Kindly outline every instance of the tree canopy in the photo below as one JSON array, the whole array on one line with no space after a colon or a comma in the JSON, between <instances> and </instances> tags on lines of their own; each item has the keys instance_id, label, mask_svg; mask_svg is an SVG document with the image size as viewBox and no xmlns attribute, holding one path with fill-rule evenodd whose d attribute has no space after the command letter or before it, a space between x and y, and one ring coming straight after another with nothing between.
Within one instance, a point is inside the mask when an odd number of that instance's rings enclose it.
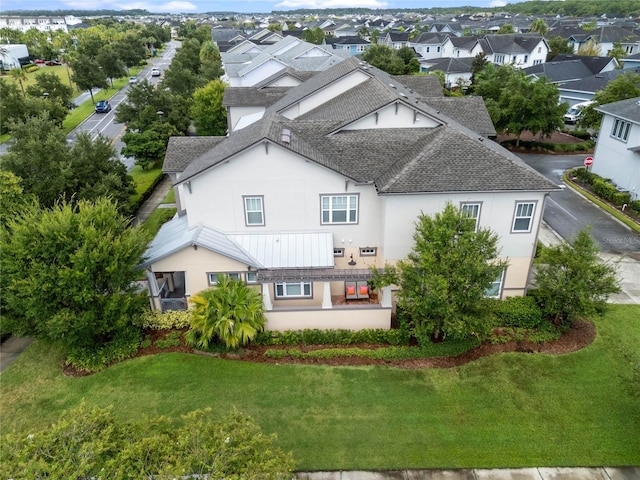
<instances>
[{"instance_id":1,"label":"tree canopy","mask_svg":"<svg viewBox=\"0 0 640 480\"><path fill-rule=\"evenodd\" d=\"M598 106L607 104L640 96L640 74L630 71L623 73L614 79L608 82L605 88L596 92L593 99L594 103L584 108L579 118L578 122L581 127L588 128L599 128L603 115L595 110Z\"/></svg>"},{"instance_id":2,"label":"tree canopy","mask_svg":"<svg viewBox=\"0 0 640 480\"><path fill-rule=\"evenodd\" d=\"M68 143L63 131L44 113L16 123L11 130L12 140L7 153L0 165L2 170L10 171L21 179L25 193L34 195L41 206L50 207L63 197L69 200L94 199L103 195L109 195L118 205L121 211L127 212L129 207L128 201L133 188L132 181L109 139L100 135L93 141L88 133L80 133L72 145Z\"/></svg>"},{"instance_id":3,"label":"tree canopy","mask_svg":"<svg viewBox=\"0 0 640 480\"><path fill-rule=\"evenodd\" d=\"M222 104L226 84L220 80L215 80L210 82L205 86L194 91L191 109L191 114L193 118L194 124L199 135L206 135L221 136L226 134L227 130L227 122L226 109Z\"/></svg>"},{"instance_id":4,"label":"tree canopy","mask_svg":"<svg viewBox=\"0 0 640 480\"><path fill-rule=\"evenodd\" d=\"M530 131L534 134L550 135L563 125L563 115L566 111L566 104L558 104L559 96L558 88L544 77L535 80L525 77L525 73L511 65L503 65L497 68L492 65L488 65L477 75L474 93L483 97L492 120L497 131L506 131L518 135L518 141L523 131Z\"/></svg>"},{"instance_id":5,"label":"tree canopy","mask_svg":"<svg viewBox=\"0 0 640 480\"><path fill-rule=\"evenodd\" d=\"M117 211L117 206L110 200L102 198L92 202L82 200L76 204L64 201L56 204L50 209L31 209L8 221L9 234L2 237L2 283L3 297L12 326L11 331L19 335L40 338L60 345L68 349L81 348L92 349L110 341L132 324L132 318L139 313L146 300L135 292L134 281L139 276L135 268L140 262L148 241L147 234L139 227L131 227L128 220Z\"/></svg>"},{"instance_id":6,"label":"tree canopy","mask_svg":"<svg viewBox=\"0 0 640 480\"><path fill-rule=\"evenodd\" d=\"M545 248L540 256L535 278L536 289L534 293L543 309L543 313L554 318L556 325L567 326L579 319L601 314L606 310L608 296L620 291L615 264L602 261L598 256L599 251L587 228L580 231L571 242L563 242L558 245Z\"/></svg>"},{"instance_id":7,"label":"tree canopy","mask_svg":"<svg viewBox=\"0 0 640 480\"><path fill-rule=\"evenodd\" d=\"M484 299L491 284L501 277L507 262L499 260L498 236L485 227L476 228L476 220L448 202L443 211L431 216L423 214L417 219L413 250L406 259L399 261L396 267L386 265L383 275L374 268L377 285L398 284L400 288L398 295L398 306L409 313L413 324L413 333L422 344L434 339L474 337L483 338L491 328L489 308Z\"/></svg>"},{"instance_id":8,"label":"tree canopy","mask_svg":"<svg viewBox=\"0 0 640 480\"><path fill-rule=\"evenodd\" d=\"M256 479L287 480L293 478L294 461L291 453L285 453L275 445L276 435L265 435L251 418L234 409L219 420L213 422L210 409L192 411L175 420L164 417L152 417L126 423L119 421L113 407L90 407L83 403L77 407L63 413L57 421L46 428L29 434L11 433L3 435L0 445L0 461L5 475L12 478L144 478L171 479L175 478ZM51 454L55 454L55 461L51 461Z\"/></svg>"}]
</instances>

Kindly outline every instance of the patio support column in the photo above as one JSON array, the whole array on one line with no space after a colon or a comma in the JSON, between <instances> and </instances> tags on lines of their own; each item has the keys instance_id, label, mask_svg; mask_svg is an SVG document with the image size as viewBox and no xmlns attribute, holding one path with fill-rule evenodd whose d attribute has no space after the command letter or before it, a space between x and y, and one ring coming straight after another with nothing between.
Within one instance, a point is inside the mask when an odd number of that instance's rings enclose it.
<instances>
[{"instance_id":1,"label":"patio support column","mask_svg":"<svg viewBox=\"0 0 640 480\"><path fill-rule=\"evenodd\" d=\"M262 286L262 290L263 304L266 311L270 311L273 309L273 305L270 297L269 284L263 282Z\"/></svg>"},{"instance_id":2,"label":"patio support column","mask_svg":"<svg viewBox=\"0 0 640 480\"><path fill-rule=\"evenodd\" d=\"M323 293L322 308L325 309L331 309L332 307L331 292L330 286L330 282L323 282Z\"/></svg>"},{"instance_id":3,"label":"patio support column","mask_svg":"<svg viewBox=\"0 0 640 480\"><path fill-rule=\"evenodd\" d=\"M392 306L392 302L391 287L389 286L385 286L381 288L381 292L380 305L385 308L391 308Z\"/></svg>"},{"instance_id":4,"label":"patio support column","mask_svg":"<svg viewBox=\"0 0 640 480\"><path fill-rule=\"evenodd\" d=\"M155 311L162 311L162 307L159 288L155 275L150 269L146 269L146 273L151 309Z\"/></svg>"}]
</instances>

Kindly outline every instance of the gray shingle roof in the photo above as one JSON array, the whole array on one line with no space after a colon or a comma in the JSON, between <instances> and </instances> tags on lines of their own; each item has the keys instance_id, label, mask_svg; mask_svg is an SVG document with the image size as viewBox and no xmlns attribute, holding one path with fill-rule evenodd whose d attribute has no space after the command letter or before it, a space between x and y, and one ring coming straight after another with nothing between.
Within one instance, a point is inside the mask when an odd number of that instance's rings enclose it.
<instances>
[{"instance_id":1,"label":"gray shingle roof","mask_svg":"<svg viewBox=\"0 0 640 480\"><path fill-rule=\"evenodd\" d=\"M580 60L571 60L556 62L556 61L544 63L523 69L525 75L529 75L534 74L538 77L546 77L550 82L557 83L580 79L593 75L592 71Z\"/></svg>"},{"instance_id":2,"label":"gray shingle roof","mask_svg":"<svg viewBox=\"0 0 640 480\"><path fill-rule=\"evenodd\" d=\"M461 97L423 98L422 101L437 110L437 113L441 113L455 120L459 123L476 132L484 136L493 137L497 134L492 121L484 104L482 97L474 96Z\"/></svg>"},{"instance_id":3,"label":"gray shingle roof","mask_svg":"<svg viewBox=\"0 0 640 480\"><path fill-rule=\"evenodd\" d=\"M222 106L270 106L284 96L291 87L274 87L261 89L253 87L229 87L225 88Z\"/></svg>"},{"instance_id":4,"label":"gray shingle roof","mask_svg":"<svg viewBox=\"0 0 640 480\"><path fill-rule=\"evenodd\" d=\"M254 145L265 142L280 145L308 159L358 182L373 182L381 194L471 191L551 190L558 188L554 184L527 166L516 156L470 129L487 121L474 114L478 109L486 113L480 97L468 97L456 105L461 99L423 98L424 102L389 75L354 59L350 59L292 89L266 112L262 119L242 129L233 132L215 147L195 158L185 170L179 181L184 182L224 161L231 160L237 154ZM435 119L441 126L434 128L400 128L342 131L342 126L391 103L402 102ZM311 93L326 86L355 69L366 72L372 78L294 120L284 118L277 111L294 104ZM290 141L281 137L284 128L290 130ZM480 130L489 129L485 124ZM460 118L457 123L452 117Z\"/></svg>"},{"instance_id":5,"label":"gray shingle roof","mask_svg":"<svg viewBox=\"0 0 640 480\"><path fill-rule=\"evenodd\" d=\"M530 53L543 38L537 34L497 34L495 35L487 35L482 38L480 42L485 53L514 54L519 54Z\"/></svg>"},{"instance_id":6,"label":"gray shingle roof","mask_svg":"<svg viewBox=\"0 0 640 480\"><path fill-rule=\"evenodd\" d=\"M163 171L168 173L175 172L183 172L193 159L194 159L213 148L226 138L222 136L198 136L196 137L170 137L167 147L163 167Z\"/></svg>"},{"instance_id":7,"label":"gray shingle roof","mask_svg":"<svg viewBox=\"0 0 640 480\"><path fill-rule=\"evenodd\" d=\"M633 123L640 124L640 97L628 99L612 103L602 105L596 108L596 110L628 121Z\"/></svg>"},{"instance_id":8,"label":"gray shingle roof","mask_svg":"<svg viewBox=\"0 0 640 480\"><path fill-rule=\"evenodd\" d=\"M607 84L622 74L631 72L640 74L640 67L633 69L621 69L605 72L580 80L566 82L558 88L562 91L575 91L595 94L595 92L606 87Z\"/></svg>"},{"instance_id":9,"label":"gray shingle roof","mask_svg":"<svg viewBox=\"0 0 640 480\"><path fill-rule=\"evenodd\" d=\"M401 83L421 97L445 97L438 77L434 75L395 75L391 77Z\"/></svg>"}]
</instances>

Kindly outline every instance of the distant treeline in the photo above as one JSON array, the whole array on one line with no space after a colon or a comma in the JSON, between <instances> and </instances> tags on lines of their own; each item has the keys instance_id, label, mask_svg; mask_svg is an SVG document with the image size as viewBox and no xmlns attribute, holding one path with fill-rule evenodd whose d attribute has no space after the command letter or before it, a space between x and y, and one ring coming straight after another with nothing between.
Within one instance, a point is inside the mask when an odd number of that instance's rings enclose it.
<instances>
[{"instance_id":1,"label":"distant treeline","mask_svg":"<svg viewBox=\"0 0 640 480\"><path fill-rule=\"evenodd\" d=\"M316 14L328 15L369 14L392 14L412 12L428 14L470 14L482 12L507 12L512 14L531 15L557 15L578 17L607 15L609 17L635 17L640 16L640 2L636 0L533 0L526 2L511 4L501 7L448 7L426 8L396 9L335 8L327 9L310 9L282 10L270 12L277 15L299 15L308 16ZM101 16L131 16L152 15L147 10L139 9L130 10L27 10L6 11L0 14L5 15L30 16L61 16L72 15L78 17ZM229 17L236 15L253 15L244 13L232 12L208 12L209 15ZM256 11L255 15L265 15Z\"/></svg>"}]
</instances>

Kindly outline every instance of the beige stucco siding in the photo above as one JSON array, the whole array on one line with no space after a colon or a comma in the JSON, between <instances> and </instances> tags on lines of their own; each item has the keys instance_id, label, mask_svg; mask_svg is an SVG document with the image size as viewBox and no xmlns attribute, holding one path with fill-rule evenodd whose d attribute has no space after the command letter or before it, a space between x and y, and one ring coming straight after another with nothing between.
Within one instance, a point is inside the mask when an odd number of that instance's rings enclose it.
<instances>
[{"instance_id":1,"label":"beige stucco siding","mask_svg":"<svg viewBox=\"0 0 640 480\"><path fill-rule=\"evenodd\" d=\"M155 272L164 272L185 271L185 292L187 296L191 296L209 287L208 280L208 273L227 272L247 272L247 266L242 263L203 248L194 249L191 245L153 264L151 268Z\"/></svg>"},{"instance_id":2,"label":"beige stucco siding","mask_svg":"<svg viewBox=\"0 0 640 480\"><path fill-rule=\"evenodd\" d=\"M266 313L267 320L266 329L280 331L310 329L342 329L357 330L369 328L389 329L391 322L391 309L377 307L365 309L347 307L342 309L336 308L329 310L311 310L271 311Z\"/></svg>"}]
</instances>

